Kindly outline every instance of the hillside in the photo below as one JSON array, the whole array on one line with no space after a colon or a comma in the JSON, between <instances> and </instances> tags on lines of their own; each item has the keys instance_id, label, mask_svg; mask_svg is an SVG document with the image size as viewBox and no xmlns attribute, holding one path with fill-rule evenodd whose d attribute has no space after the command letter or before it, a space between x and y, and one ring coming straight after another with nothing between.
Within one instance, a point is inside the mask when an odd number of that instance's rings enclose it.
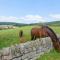
<instances>
[{"instance_id":1,"label":"hillside","mask_svg":"<svg viewBox=\"0 0 60 60\"><path fill-rule=\"evenodd\" d=\"M46 25L51 25L56 26L60 26L60 21L54 21L52 22L47 22Z\"/></svg>"},{"instance_id":2,"label":"hillside","mask_svg":"<svg viewBox=\"0 0 60 60\"><path fill-rule=\"evenodd\" d=\"M11 22L0 22L0 25L10 25L17 26L21 26L32 25L51 25L56 26L60 26L60 21L52 21L54 22L50 22L40 23L28 24L19 23Z\"/></svg>"},{"instance_id":3,"label":"hillside","mask_svg":"<svg viewBox=\"0 0 60 60\"><path fill-rule=\"evenodd\" d=\"M8 25L19 26L25 26L26 24L21 23L9 22L0 22L0 25Z\"/></svg>"}]
</instances>

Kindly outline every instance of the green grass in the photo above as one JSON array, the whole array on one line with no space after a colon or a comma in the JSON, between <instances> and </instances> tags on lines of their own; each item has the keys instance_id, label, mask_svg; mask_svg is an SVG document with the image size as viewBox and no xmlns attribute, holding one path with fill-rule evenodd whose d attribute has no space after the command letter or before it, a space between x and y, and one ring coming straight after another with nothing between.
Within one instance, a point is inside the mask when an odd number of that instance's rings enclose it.
<instances>
[{"instance_id":1,"label":"green grass","mask_svg":"<svg viewBox=\"0 0 60 60\"><path fill-rule=\"evenodd\" d=\"M55 50L50 51L52 52L46 53L43 55L42 55L37 59L35 60L60 60L60 53L55 51Z\"/></svg>"},{"instance_id":2,"label":"green grass","mask_svg":"<svg viewBox=\"0 0 60 60\"><path fill-rule=\"evenodd\" d=\"M60 34L60 26L50 26L54 31L55 33Z\"/></svg>"},{"instance_id":3,"label":"green grass","mask_svg":"<svg viewBox=\"0 0 60 60\"><path fill-rule=\"evenodd\" d=\"M26 38L26 41L30 41L31 40L30 31L31 33L31 28L35 26L23 26L25 27L20 27L15 29L1 30L0 31L0 48L6 47L9 46L16 44L19 44L20 43L19 38L19 31L22 30L23 30L25 38ZM60 53L59 53L54 50L49 53L47 53L43 55L39 58L36 60L60 60ZM50 26L54 31L55 33L60 34L60 27L58 26Z\"/></svg>"},{"instance_id":4,"label":"green grass","mask_svg":"<svg viewBox=\"0 0 60 60\"><path fill-rule=\"evenodd\" d=\"M20 43L19 36L19 31L22 30L23 30L24 34L24 38L25 37L27 41L30 40L31 40L30 33L30 31L33 26L23 26L25 27L21 27L14 29L2 30L0 30L0 48L6 47L9 46L16 44L19 44Z\"/></svg>"},{"instance_id":5,"label":"green grass","mask_svg":"<svg viewBox=\"0 0 60 60\"><path fill-rule=\"evenodd\" d=\"M16 44L19 44L20 43L19 38L19 31L22 30L23 30L25 38L26 38L26 41L30 41L31 40L30 31L31 33L31 28L35 26L23 26L25 27L21 27L14 29L2 30L0 30L0 48L1 48L9 46ZM56 27L52 26L50 27L56 32L54 33L58 33L59 35L60 31L59 33L60 30L60 27L54 26Z\"/></svg>"}]
</instances>

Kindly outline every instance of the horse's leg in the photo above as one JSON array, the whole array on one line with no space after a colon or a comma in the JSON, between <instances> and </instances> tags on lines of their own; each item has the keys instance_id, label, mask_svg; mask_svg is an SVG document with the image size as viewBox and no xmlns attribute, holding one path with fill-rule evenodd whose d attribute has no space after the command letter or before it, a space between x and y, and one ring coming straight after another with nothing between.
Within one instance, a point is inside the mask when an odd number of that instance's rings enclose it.
<instances>
[{"instance_id":1,"label":"horse's leg","mask_svg":"<svg viewBox=\"0 0 60 60\"><path fill-rule=\"evenodd\" d=\"M34 36L31 36L31 40L35 39L34 38Z\"/></svg>"},{"instance_id":2,"label":"horse's leg","mask_svg":"<svg viewBox=\"0 0 60 60\"><path fill-rule=\"evenodd\" d=\"M36 40L36 36L35 35L34 40Z\"/></svg>"}]
</instances>

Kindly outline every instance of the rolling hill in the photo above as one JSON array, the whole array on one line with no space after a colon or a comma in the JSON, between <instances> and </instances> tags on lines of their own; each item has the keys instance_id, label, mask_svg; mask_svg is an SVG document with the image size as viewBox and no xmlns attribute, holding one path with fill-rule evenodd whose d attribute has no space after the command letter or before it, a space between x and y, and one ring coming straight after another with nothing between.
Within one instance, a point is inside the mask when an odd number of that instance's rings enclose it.
<instances>
[{"instance_id":1,"label":"rolling hill","mask_svg":"<svg viewBox=\"0 0 60 60\"><path fill-rule=\"evenodd\" d=\"M54 21L52 22L47 22L46 25L51 25L56 26L60 26L60 21Z\"/></svg>"},{"instance_id":2,"label":"rolling hill","mask_svg":"<svg viewBox=\"0 0 60 60\"><path fill-rule=\"evenodd\" d=\"M8 25L19 26L25 26L26 24L21 23L9 22L0 22L0 25Z\"/></svg>"},{"instance_id":3,"label":"rolling hill","mask_svg":"<svg viewBox=\"0 0 60 60\"><path fill-rule=\"evenodd\" d=\"M0 25L10 25L17 26L21 26L32 25L51 25L56 26L60 26L60 21L52 21L54 22L50 22L40 23L28 24L21 23L9 22L0 22Z\"/></svg>"}]
</instances>

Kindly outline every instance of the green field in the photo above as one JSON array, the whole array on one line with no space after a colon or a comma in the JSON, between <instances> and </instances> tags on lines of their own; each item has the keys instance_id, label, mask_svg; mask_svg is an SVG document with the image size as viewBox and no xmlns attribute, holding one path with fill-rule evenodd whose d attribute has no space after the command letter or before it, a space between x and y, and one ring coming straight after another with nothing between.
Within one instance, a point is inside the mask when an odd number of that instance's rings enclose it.
<instances>
[{"instance_id":1,"label":"green field","mask_svg":"<svg viewBox=\"0 0 60 60\"><path fill-rule=\"evenodd\" d=\"M24 36L26 39L26 41L30 41L31 40L30 31L31 33L31 28L35 26L25 26L23 27L18 27L15 29L2 30L0 30L0 48L1 48L13 45L15 44L19 44L20 43L19 36L19 31L22 30L23 30L24 34ZM59 34L60 33L59 30L60 32L60 27L56 26L50 26L55 32L55 33Z\"/></svg>"},{"instance_id":2,"label":"green field","mask_svg":"<svg viewBox=\"0 0 60 60\"><path fill-rule=\"evenodd\" d=\"M25 26L23 27L18 27L15 29L1 30L0 31L0 48L7 47L12 45L19 44L20 43L19 36L19 31L22 30L23 30L24 34L24 36L26 39L26 41L30 41L31 40L30 31L31 33L31 28L36 26ZM49 52L51 53L45 54L36 60L60 60L60 53L59 53L54 50L53 51ZM54 31L56 34L60 34L60 27L58 26L50 26Z\"/></svg>"},{"instance_id":3,"label":"green field","mask_svg":"<svg viewBox=\"0 0 60 60\"><path fill-rule=\"evenodd\" d=\"M55 51L55 50L50 51L52 52L46 53L43 55L42 55L37 59L35 60L60 60L60 53Z\"/></svg>"},{"instance_id":4,"label":"green field","mask_svg":"<svg viewBox=\"0 0 60 60\"><path fill-rule=\"evenodd\" d=\"M23 27L18 27L15 29L10 29L4 30L0 30L0 48L6 47L9 46L16 44L19 44L20 43L19 36L19 31L22 30L23 30L25 39L27 40L25 41L31 40L30 37L30 31L33 26L25 26Z\"/></svg>"}]
</instances>

